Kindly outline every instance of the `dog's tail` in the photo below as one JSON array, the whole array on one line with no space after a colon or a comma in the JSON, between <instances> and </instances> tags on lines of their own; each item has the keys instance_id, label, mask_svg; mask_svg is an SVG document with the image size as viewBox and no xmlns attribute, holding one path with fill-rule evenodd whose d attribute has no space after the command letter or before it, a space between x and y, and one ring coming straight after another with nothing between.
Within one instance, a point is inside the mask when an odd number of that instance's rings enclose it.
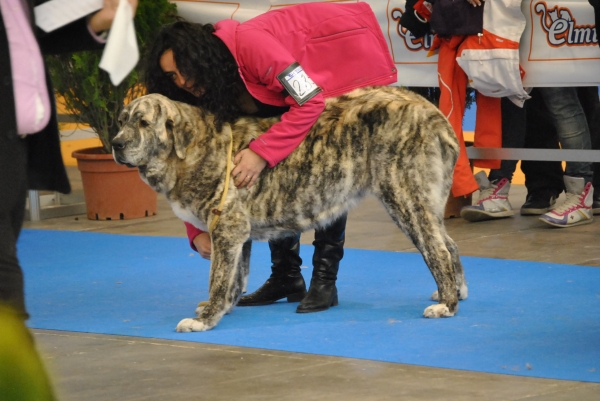
<instances>
[{"instance_id":1,"label":"dog's tail","mask_svg":"<svg viewBox=\"0 0 600 401\"><path fill-rule=\"evenodd\" d=\"M440 123L440 127L437 138L439 142L442 158L450 167L450 173L452 174L460 152L460 146L455 132L453 128L446 118L444 117Z\"/></svg>"},{"instance_id":2,"label":"dog's tail","mask_svg":"<svg viewBox=\"0 0 600 401\"><path fill-rule=\"evenodd\" d=\"M441 165L439 171L441 181L439 181L438 193L441 199L447 200L450 193L454 175L454 169L459 156L460 146L454 130L445 117L440 123L437 137L438 141L438 147L441 158ZM440 210L441 215L443 216L445 210ZM445 205L445 201L440 204Z\"/></svg>"}]
</instances>

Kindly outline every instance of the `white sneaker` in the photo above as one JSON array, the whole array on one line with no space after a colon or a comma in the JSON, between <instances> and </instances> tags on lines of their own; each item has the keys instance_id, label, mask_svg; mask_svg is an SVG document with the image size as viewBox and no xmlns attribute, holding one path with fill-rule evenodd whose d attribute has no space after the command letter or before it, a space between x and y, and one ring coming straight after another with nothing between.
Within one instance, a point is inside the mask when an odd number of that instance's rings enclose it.
<instances>
[{"instance_id":1,"label":"white sneaker","mask_svg":"<svg viewBox=\"0 0 600 401\"><path fill-rule=\"evenodd\" d=\"M485 172L481 171L474 176L480 188L479 200L475 205L463 207L460 213L461 217L468 221L473 222L488 220L513 216L514 212L511 205L508 200L508 196L511 184L505 177L496 183L490 183Z\"/></svg>"},{"instance_id":2,"label":"white sneaker","mask_svg":"<svg viewBox=\"0 0 600 401\"><path fill-rule=\"evenodd\" d=\"M593 202L593 187L591 183L585 183L585 179L581 177L576 177L564 176L564 180L566 189L566 198L564 202L549 212L541 216L540 220L548 224L558 227L568 227L591 223L593 220L592 206Z\"/></svg>"}]
</instances>

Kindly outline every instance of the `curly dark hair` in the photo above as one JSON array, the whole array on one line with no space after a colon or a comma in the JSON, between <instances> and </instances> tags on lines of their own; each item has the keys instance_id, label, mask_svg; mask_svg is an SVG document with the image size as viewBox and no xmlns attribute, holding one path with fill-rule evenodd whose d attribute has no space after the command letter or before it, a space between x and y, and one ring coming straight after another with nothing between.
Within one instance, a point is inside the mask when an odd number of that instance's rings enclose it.
<instances>
[{"instance_id":1,"label":"curly dark hair","mask_svg":"<svg viewBox=\"0 0 600 401\"><path fill-rule=\"evenodd\" d=\"M145 57L143 80L148 93L158 93L175 100L198 106L215 114L215 122L219 130L221 125L226 122L230 123L242 115L239 103L240 96L245 87L238 70L237 64L233 56L222 40L213 34L216 30L212 24L201 24L184 21L177 22L163 26ZM199 98L176 86L174 82L163 72L160 66L160 57L169 49L173 51L174 60L180 73L188 80L193 81L195 90L203 90L204 94Z\"/></svg>"}]
</instances>

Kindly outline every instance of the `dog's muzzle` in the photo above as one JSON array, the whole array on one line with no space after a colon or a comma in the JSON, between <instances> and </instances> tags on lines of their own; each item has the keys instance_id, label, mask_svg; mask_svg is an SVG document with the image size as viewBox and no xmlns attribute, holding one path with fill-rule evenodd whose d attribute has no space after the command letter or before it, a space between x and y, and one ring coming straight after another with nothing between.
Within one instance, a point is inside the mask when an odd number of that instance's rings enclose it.
<instances>
[{"instance_id":1,"label":"dog's muzzle","mask_svg":"<svg viewBox=\"0 0 600 401\"><path fill-rule=\"evenodd\" d=\"M125 165L131 168L137 167L129 163L125 160L123 153L126 147L126 142L119 138L114 138L111 142L113 158L117 164Z\"/></svg>"}]
</instances>

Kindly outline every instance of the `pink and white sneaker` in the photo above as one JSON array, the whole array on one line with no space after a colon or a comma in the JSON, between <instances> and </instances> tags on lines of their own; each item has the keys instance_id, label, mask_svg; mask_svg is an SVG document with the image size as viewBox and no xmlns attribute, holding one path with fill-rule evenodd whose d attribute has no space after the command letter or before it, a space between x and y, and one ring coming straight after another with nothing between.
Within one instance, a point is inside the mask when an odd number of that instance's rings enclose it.
<instances>
[{"instance_id":1,"label":"pink and white sneaker","mask_svg":"<svg viewBox=\"0 0 600 401\"><path fill-rule=\"evenodd\" d=\"M564 176L564 180L566 189L566 197L565 201L540 217L540 220L553 226L561 228L593 223L593 213L592 209L593 199L593 187L591 183L585 183L585 179L581 177L576 177Z\"/></svg>"},{"instance_id":2,"label":"pink and white sneaker","mask_svg":"<svg viewBox=\"0 0 600 401\"><path fill-rule=\"evenodd\" d=\"M495 183L491 183L488 179L485 172L481 171L474 176L480 188L479 199L475 205L462 207L460 214L466 221L474 222L514 216L514 212L508 198L511 183L505 178L504 178Z\"/></svg>"}]
</instances>

